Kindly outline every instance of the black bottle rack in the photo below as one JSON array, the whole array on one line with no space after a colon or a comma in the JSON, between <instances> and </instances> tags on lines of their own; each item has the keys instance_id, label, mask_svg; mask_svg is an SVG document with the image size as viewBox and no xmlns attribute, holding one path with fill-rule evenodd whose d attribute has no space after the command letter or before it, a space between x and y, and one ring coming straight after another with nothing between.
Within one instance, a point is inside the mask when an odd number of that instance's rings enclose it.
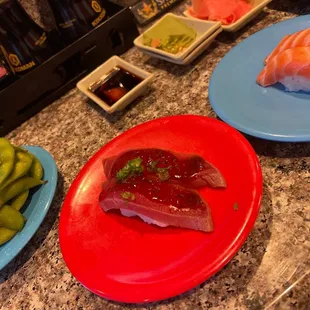
<instances>
[{"instance_id":1,"label":"black bottle rack","mask_svg":"<svg viewBox=\"0 0 310 310\"><path fill-rule=\"evenodd\" d=\"M16 81L0 92L0 136L3 136L37 113L51 103L75 86L78 81L113 55L119 55L125 52L133 46L133 41L139 34L133 14L128 7L124 8L112 3L108 3L110 11L113 15L106 21L93 30L62 50L35 69Z\"/></svg>"}]
</instances>

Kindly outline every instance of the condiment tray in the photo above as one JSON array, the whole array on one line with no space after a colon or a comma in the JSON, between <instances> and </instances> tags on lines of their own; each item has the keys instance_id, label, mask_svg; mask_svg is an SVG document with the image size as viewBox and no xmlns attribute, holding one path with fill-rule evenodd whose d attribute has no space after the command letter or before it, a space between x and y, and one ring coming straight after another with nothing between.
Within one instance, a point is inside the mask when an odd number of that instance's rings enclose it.
<instances>
[{"instance_id":1,"label":"condiment tray","mask_svg":"<svg viewBox=\"0 0 310 310\"><path fill-rule=\"evenodd\" d=\"M192 51L188 56L183 59L179 60L175 60L164 56L147 51L144 51L144 53L150 56L164 60L173 63L181 65L187 65L189 64L205 51L211 44L214 40L218 34L222 32L222 28L216 30L211 36Z\"/></svg>"},{"instance_id":2,"label":"condiment tray","mask_svg":"<svg viewBox=\"0 0 310 310\"><path fill-rule=\"evenodd\" d=\"M144 52L145 51L151 52L153 54L152 56L156 57L155 54L178 61L183 60L196 48L209 37L217 30L221 27L221 22L212 22L180 16L170 13L169 13L164 16L150 28L146 32L142 34L134 40L134 44ZM147 46L143 44L143 35L155 27L160 24L165 18L172 16L178 19L188 26L192 28L196 31L197 35L195 40L186 48L182 52L175 54L170 53L162 50Z\"/></svg>"},{"instance_id":3,"label":"condiment tray","mask_svg":"<svg viewBox=\"0 0 310 310\"><path fill-rule=\"evenodd\" d=\"M223 30L229 32L235 32L239 30L249 22L255 18L263 9L263 8L269 4L272 0L252 0L248 1L253 5L253 8L246 14L238 20L235 22L229 25L222 25ZM188 10L187 10L182 13L187 17L190 18L197 20L203 20L194 17L190 14ZM207 21L212 23L216 23L218 22Z\"/></svg>"},{"instance_id":4,"label":"condiment tray","mask_svg":"<svg viewBox=\"0 0 310 310\"><path fill-rule=\"evenodd\" d=\"M153 74L145 71L125 61L117 56L113 56L83 79L77 83L77 88L93 101L101 107L108 113L112 113L117 110L121 110L142 94L153 77ZM142 80L138 85L133 88L126 94L117 101L114 104L110 105L97 96L93 92L89 90L89 86L111 72L117 66L133 74L138 77Z\"/></svg>"}]
</instances>

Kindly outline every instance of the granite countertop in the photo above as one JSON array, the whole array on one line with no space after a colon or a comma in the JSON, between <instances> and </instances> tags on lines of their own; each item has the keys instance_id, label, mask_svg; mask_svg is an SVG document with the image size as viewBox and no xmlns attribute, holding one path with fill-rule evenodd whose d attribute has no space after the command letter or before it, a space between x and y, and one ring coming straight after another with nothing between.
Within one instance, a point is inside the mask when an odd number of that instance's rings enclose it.
<instances>
[{"instance_id":1,"label":"granite countertop","mask_svg":"<svg viewBox=\"0 0 310 310\"><path fill-rule=\"evenodd\" d=\"M222 33L204 54L188 66L180 66L150 58L134 48L127 52L123 57L127 60L155 74L155 79L149 92L142 98L123 111L109 116L85 98L78 90L74 89L6 136L15 144L39 145L49 151L55 158L59 171L59 182L56 196L48 215L36 234L25 248L0 274L0 309L106 309L159 309L166 310L215 309L309 309L310 299L309 253L310 157L310 144L268 142L253 138L247 137L258 155L261 163L264 180L264 192L261 210L253 230L242 248L227 266L203 284L187 293L169 300L158 303L138 306L109 302L91 293L75 280L66 267L59 249L58 234L59 215L66 192L79 171L89 158L106 143L124 131L136 125L163 116L188 113L215 117L208 100L208 87L210 75L218 62L232 47L253 33L277 22L302 14L310 14L310 5L308 1L274 0L255 20L236 34ZM25 1L28 11L32 12L34 0Z\"/></svg>"}]
</instances>

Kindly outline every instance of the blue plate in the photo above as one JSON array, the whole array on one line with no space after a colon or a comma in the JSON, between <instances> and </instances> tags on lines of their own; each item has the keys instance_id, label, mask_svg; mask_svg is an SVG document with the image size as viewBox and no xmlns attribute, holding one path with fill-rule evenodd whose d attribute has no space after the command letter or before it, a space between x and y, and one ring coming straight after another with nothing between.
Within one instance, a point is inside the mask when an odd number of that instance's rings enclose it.
<instances>
[{"instance_id":1,"label":"blue plate","mask_svg":"<svg viewBox=\"0 0 310 310\"><path fill-rule=\"evenodd\" d=\"M49 181L40 187L31 195L27 205L24 206L21 211L27 219L25 226L21 232L17 234L11 240L0 247L0 270L4 268L25 246L36 232L43 220L52 202L55 193L58 177L57 168L54 160L50 153L39 147L29 146L24 147L39 159L44 169L44 180Z\"/></svg>"},{"instance_id":2,"label":"blue plate","mask_svg":"<svg viewBox=\"0 0 310 310\"><path fill-rule=\"evenodd\" d=\"M283 87L279 84L270 87L264 88L256 84L256 78L259 73L264 67L263 63L265 58L277 45L284 36L306 28L310 28L310 15L306 15L279 23L254 34L235 47L223 58L214 71L210 81L209 92L209 99L214 110L220 118L237 129L250 135L265 139L279 141L291 142L310 141L310 93L300 92L291 93L285 92Z\"/></svg>"}]
</instances>

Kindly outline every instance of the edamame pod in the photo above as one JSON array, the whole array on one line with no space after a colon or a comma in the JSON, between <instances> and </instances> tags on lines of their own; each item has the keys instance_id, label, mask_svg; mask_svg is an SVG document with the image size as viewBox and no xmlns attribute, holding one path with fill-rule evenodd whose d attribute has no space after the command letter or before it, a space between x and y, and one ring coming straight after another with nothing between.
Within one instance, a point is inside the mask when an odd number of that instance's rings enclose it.
<instances>
[{"instance_id":1,"label":"edamame pod","mask_svg":"<svg viewBox=\"0 0 310 310\"><path fill-rule=\"evenodd\" d=\"M20 212L7 205L4 205L0 210L0 227L4 227L13 230L20 231L23 229L24 225L24 217L22 216Z\"/></svg>"},{"instance_id":2,"label":"edamame pod","mask_svg":"<svg viewBox=\"0 0 310 310\"><path fill-rule=\"evenodd\" d=\"M28 153L28 150L22 147L18 146L14 146L14 148L16 151L20 151L23 152Z\"/></svg>"},{"instance_id":3,"label":"edamame pod","mask_svg":"<svg viewBox=\"0 0 310 310\"><path fill-rule=\"evenodd\" d=\"M30 177L40 180L42 179L43 175L43 168L39 160L32 154L31 153L32 157L33 161L32 160L32 165L30 169Z\"/></svg>"},{"instance_id":4,"label":"edamame pod","mask_svg":"<svg viewBox=\"0 0 310 310\"><path fill-rule=\"evenodd\" d=\"M12 171L14 166L15 152L14 148L11 145L8 140L4 138L0 138L0 187L3 182L10 174Z\"/></svg>"},{"instance_id":5,"label":"edamame pod","mask_svg":"<svg viewBox=\"0 0 310 310\"><path fill-rule=\"evenodd\" d=\"M16 210L20 210L23 206L25 203L27 199L29 194L29 190L27 190L23 192L19 194L19 195L12 199L11 204L10 202L11 207L15 209Z\"/></svg>"},{"instance_id":6,"label":"edamame pod","mask_svg":"<svg viewBox=\"0 0 310 310\"><path fill-rule=\"evenodd\" d=\"M32 157L32 165L29 172L29 176L33 178L41 180L43 176L44 171L42 166L40 162L35 155L34 155L27 150L21 147L16 147L15 145L15 150L18 151L26 153L30 156Z\"/></svg>"},{"instance_id":7,"label":"edamame pod","mask_svg":"<svg viewBox=\"0 0 310 310\"><path fill-rule=\"evenodd\" d=\"M5 228L6 227L0 227L0 245L4 244L5 243L13 238L17 232L17 231Z\"/></svg>"},{"instance_id":8,"label":"edamame pod","mask_svg":"<svg viewBox=\"0 0 310 310\"><path fill-rule=\"evenodd\" d=\"M13 198L25 191L29 189L45 183L44 181L39 180L25 176L15 181L0 191L0 207Z\"/></svg>"},{"instance_id":9,"label":"edamame pod","mask_svg":"<svg viewBox=\"0 0 310 310\"><path fill-rule=\"evenodd\" d=\"M32 166L33 160L31 156L25 152L17 151L15 154L15 163L13 169L11 173L4 181L0 187L0 191L1 190L16 180L26 175Z\"/></svg>"}]
</instances>

